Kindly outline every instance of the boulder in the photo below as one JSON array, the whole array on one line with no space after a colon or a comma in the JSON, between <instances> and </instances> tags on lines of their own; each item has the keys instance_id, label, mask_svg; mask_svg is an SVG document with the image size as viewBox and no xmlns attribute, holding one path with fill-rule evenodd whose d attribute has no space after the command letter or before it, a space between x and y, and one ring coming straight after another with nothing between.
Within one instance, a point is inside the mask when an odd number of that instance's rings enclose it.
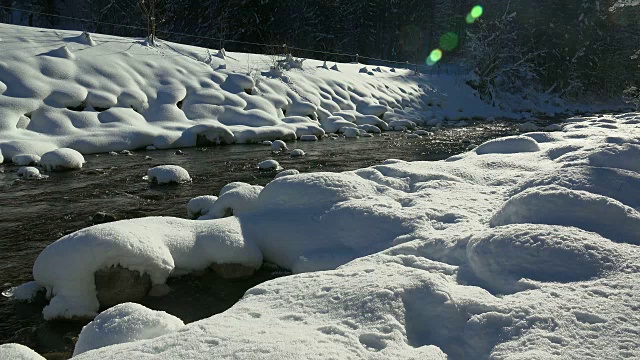
<instances>
[{"instance_id":1,"label":"boulder","mask_svg":"<svg viewBox=\"0 0 640 360\"><path fill-rule=\"evenodd\" d=\"M214 271L216 275L225 279L240 279L252 277L256 269L242 264L232 263L228 263L226 264L215 264L211 265L212 270Z\"/></svg>"},{"instance_id":2,"label":"boulder","mask_svg":"<svg viewBox=\"0 0 640 360\"><path fill-rule=\"evenodd\" d=\"M147 295L152 287L151 279L149 275L145 273L141 274L137 271L128 270L119 265L96 271L95 276L95 283L97 296L101 309L108 308L115 305L127 302L137 302Z\"/></svg>"}]
</instances>

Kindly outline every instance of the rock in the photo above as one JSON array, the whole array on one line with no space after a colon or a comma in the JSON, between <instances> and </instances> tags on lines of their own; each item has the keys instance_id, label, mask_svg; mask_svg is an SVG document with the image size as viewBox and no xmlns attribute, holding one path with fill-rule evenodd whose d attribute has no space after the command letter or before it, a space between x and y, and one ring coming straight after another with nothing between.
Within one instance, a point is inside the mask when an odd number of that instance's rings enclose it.
<instances>
[{"instance_id":1,"label":"rock","mask_svg":"<svg viewBox=\"0 0 640 360\"><path fill-rule=\"evenodd\" d=\"M178 155L185 155L185 153L183 152L184 151L178 150L173 154Z\"/></svg>"},{"instance_id":2,"label":"rock","mask_svg":"<svg viewBox=\"0 0 640 360\"><path fill-rule=\"evenodd\" d=\"M117 221L118 219L115 215L107 213L102 212L98 212L92 217L92 221L93 225L95 225L107 223Z\"/></svg>"},{"instance_id":3,"label":"rock","mask_svg":"<svg viewBox=\"0 0 640 360\"><path fill-rule=\"evenodd\" d=\"M149 293L152 286L150 276L145 273L141 275L138 271L127 270L119 265L96 271L95 275L95 283L97 296L101 309L104 309L119 304L127 302L138 302Z\"/></svg>"},{"instance_id":4,"label":"rock","mask_svg":"<svg viewBox=\"0 0 640 360\"><path fill-rule=\"evenodd\" d=\"M164 284L159 284L152 287L148 294L148 296L155 297L161 297L166 295L170 293L171 291L170 287L168 285Z\"/></svg>"},{"instance_id":5,"label":"rock","mask_svg":"<svg viewBox=\"0 0 640 360\"><path fill-rule=\"evenodd\" d=\"M215 264L211 265L212 270L220 277L226 279L241 279L251 277L254 273L256 269L255 268L235 263L230 263L226 264Z\"/></svg>"}]
</instances>

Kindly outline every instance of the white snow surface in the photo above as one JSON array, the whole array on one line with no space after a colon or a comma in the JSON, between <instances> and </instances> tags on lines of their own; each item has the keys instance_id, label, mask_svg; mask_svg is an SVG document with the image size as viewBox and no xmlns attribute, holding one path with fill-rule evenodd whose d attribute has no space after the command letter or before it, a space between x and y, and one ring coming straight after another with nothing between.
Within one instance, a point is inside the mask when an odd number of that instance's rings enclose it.
<instances>
[{"instance_id":1,"label":"white snow surface","mask_svg":"<svg viewBox=\"0 0 640 360\"><path fill-rule=\"evenodd\" d=\"M96 295L94 279L95 271L117 265L136 271L149 274L154 285L163 284L169 276L195 270L203 269L215 263L221 264L235 263L257 268L262 265L262 254L255 244L244 240L239 221L234 217L216 220L196 221L164 217L150 217L123 221L93 226L68 235L49 245L36 260L33 271L35 281L41 286L45 287L51 300L43 312L45 319L96 316L99 305Z\"/></svg>"},{"instance_id":2,"label":"white snow surface","mask_svg":"<svg viewBox=\"0 0 640 360\"><path fill-rule=\"evenodd\" d=\"M13 343L9 343L0 345L0 359L15 360L44 360L46 359L38 354L38 353L23 345Z\"/></svg>"},{"instance_id":3,"label":"white snow surface","mask_svg":"<svg viewBox=\"0 0 640 360\"><path fill-rule=\"evenodd\" d=\"M61 148L50 151L43 154L38 164L48 171L57 171L68 170L81 169L85 161L84 157L76 150L68 148Z\"/></svg>"},{"instance_id":4,"label":"white snow surface","mask_svg":"<svg viewBox=\"0 0 640 360\"><path fill-rule=\"evenodd\" d=\"M529 137L493 147L502 150L481 155L471 151L439 162L386 161L383 165L342 173L300 174L276 178L252 198L246 197L245 210L228 219L239 226L246 249L253 243L265 259L298 273L255 286L232 309L157 338L115 345L81 354L78 359L158 358L193 359L225 358L306 359L347 358L378 359L615 359L640 357L640 314L637 310L640 299L639 211L635 185L639 178L634 147L610 139L623 137L640 143L640 112L616 116L574 118L540 143ZM103 243L115 246L107 232L130 233L147 223L162 238L184 233L173 228L211 227L215 222L152 218L93 227L68 236L46 248L34 267L36 279L54 295L50 309L61 297L66 304L94 297L92 283L84 285L86 293L77 289L89 271L118 261L125 267L151 272L155 283L162 282L171 271L169 252L128 250L112 250L118 255L96 266L94 256L106 257ZM235 186L223 196L251 186ZM162 246L178 246L176 238L170 243ZM155 264L144 269L137 264ZM142 262L139 253L149 254ZM87 261L72 268L67 265Z\"/></svg>"},{"instance_id":5,"label":"white snow surface","mask_svg":"<svg viewBox=\"0 0 640 360\"><path fill-rule=\"evenodd\" d=\"M162 165L151 168L147 172L147 177L148 181L153 182L159 184L165 184L174 183L178 184L191 182L192 180L187 170L179 166L175 165Z\"/></svg>"},{"instance_id":6,"label":"white snow surface","mask_svg":"<svg viewBox=\"0 0 640 360\"><path fill-rule=\"evenodd\" d=\"M111 345L155 338L178 330L184 327L184 323L178 318L165 312L150 310L141 305L133 303L123 303L115 306L101 313L91 322L83 327L74 349L73 356L95 349Z\"/></svg>"},{"instance_id":7,"label":"white snow surface","mask_svg":"<svg viewBox=\"0 0 640 360\"><path fill-rule=\"evenodd\" d=\"M211 50L158 40L158 46L149 46L144 40L96 34L85 35L76 31L51 30L0 24L0 150L6 160L24 153L40 155L57 148L71 148L84 154L138 149L148 147L162 149L195 146L199 139L215 143L259 143L263 141L321 138L328 132L337 132L340 128L368 124L387 130L387 119L409 124L422 123L434 119L457 119L478 116L506 116L513 115L484 103L455 76L414 75L410 70L399 69L394 72L384 66L372 76L359 73L359 64L339 64L340 71L318 68L323 63L309 58L300 69L279 73L269 72L270 56L227 52L223 57L210 57ZM425 113L430 102L435 107Z\"/></svg>"}]
</instances>

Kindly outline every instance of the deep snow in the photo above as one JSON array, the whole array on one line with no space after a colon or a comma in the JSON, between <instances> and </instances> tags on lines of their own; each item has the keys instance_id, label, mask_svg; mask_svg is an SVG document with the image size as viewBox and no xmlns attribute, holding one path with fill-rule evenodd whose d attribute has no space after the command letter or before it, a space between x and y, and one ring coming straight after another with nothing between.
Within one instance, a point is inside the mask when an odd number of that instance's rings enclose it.
<instances>
[{"instance_id":1,"label":"deep snow","mask_svg":"<svg viewBox=\"0 0 640 360\"><path fill-rule=\"evenodd\" d=\"M616 116L571 118L556 133L531 133L523 138L534 140L537 151L525 140L490 142L491 152L472 151L437 162L408 162L391 159L380 165L345 173L293 174L277 178L263 189L236 182L224 188L219 198L199 199L188 207L209 219L232 216L216 220L143 219L109 224L109 230L123 236L103 235L101 224L68 236L49 246L40 256L33 271L37 281L47 288L54 304L66 303L67 312L78 305L68 299L92 300L92 284L76 281L117 260L122 264L150 264L131 268L150 273L157 284L170 275L171 267L150 266L177 258L174 250L156 258L154 252L140 251L144 244L159 244L148 230L133 233L134 223L152 222L155 234L164 234L180 225L183 231L192 227L204 230L222 220L238 223L236 261L246 252L294 271L297 275L270 281L247 291L244 298L230 310L153 339L129 342L83 353L78 359L152 358L157 357L204 359L214 357L290 358L419 358L424 359L637 358L640 354L638 302L640 298L639 204L634 186L640 181L635 154L640 144L640 112ZM217 260L194 250L192 240L185 239L178 261L187 271ZM89 247L83 248L90 238L118 248L118 255L104 262L86 261ZM207 237L202 244L213 250L222 245L217 237ZM53 315L58 308L50 305L44 315ZM121 241L140 247L120 246Z\"/></svg>"}]
</instances>

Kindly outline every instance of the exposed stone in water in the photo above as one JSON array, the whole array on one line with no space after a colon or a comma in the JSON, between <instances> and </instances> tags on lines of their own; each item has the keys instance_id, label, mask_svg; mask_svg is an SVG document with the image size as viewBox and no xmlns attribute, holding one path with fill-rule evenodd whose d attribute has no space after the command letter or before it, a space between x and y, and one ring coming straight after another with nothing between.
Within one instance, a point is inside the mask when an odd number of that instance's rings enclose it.
<instances>
[{"instance_id":1,"label":"exposed stone in water","mask_svg":"<svg viewBox=\"0 0 640 360\"><path fill-rule=\"evenodd\" d=\"M135 302L139 301L148 294L152 286L150 276L145 273L141 274L137 271L126 269L118 265L96 271L95 276L95 282L98 300L102 309L126 302Z\"/></svg>"},{"instance_id":2,"label":"exposed stone in water","mask_svg":"<svg viewBox=\"0 0 640 360\"><path fill-rule=\"evenodd\" d=\"M101 212L97 212L92 218L92 223L95 225L107 223L116 221L118 220L116 216L112 214Z\"/></svg>"},{"instance_id":3,"label":"exposed stone in water","mask_svg":"<svg viewBox=\"0 0 640 360\"><path fill-rule=\"evenodd\" d=\"M225 279L241 279L251 277L254 273L256 269L255 268L235 263L228 263L226 264L215 264L211 265L211 267L217 276L221 277Z\"/></svg>"}]
</instances>

